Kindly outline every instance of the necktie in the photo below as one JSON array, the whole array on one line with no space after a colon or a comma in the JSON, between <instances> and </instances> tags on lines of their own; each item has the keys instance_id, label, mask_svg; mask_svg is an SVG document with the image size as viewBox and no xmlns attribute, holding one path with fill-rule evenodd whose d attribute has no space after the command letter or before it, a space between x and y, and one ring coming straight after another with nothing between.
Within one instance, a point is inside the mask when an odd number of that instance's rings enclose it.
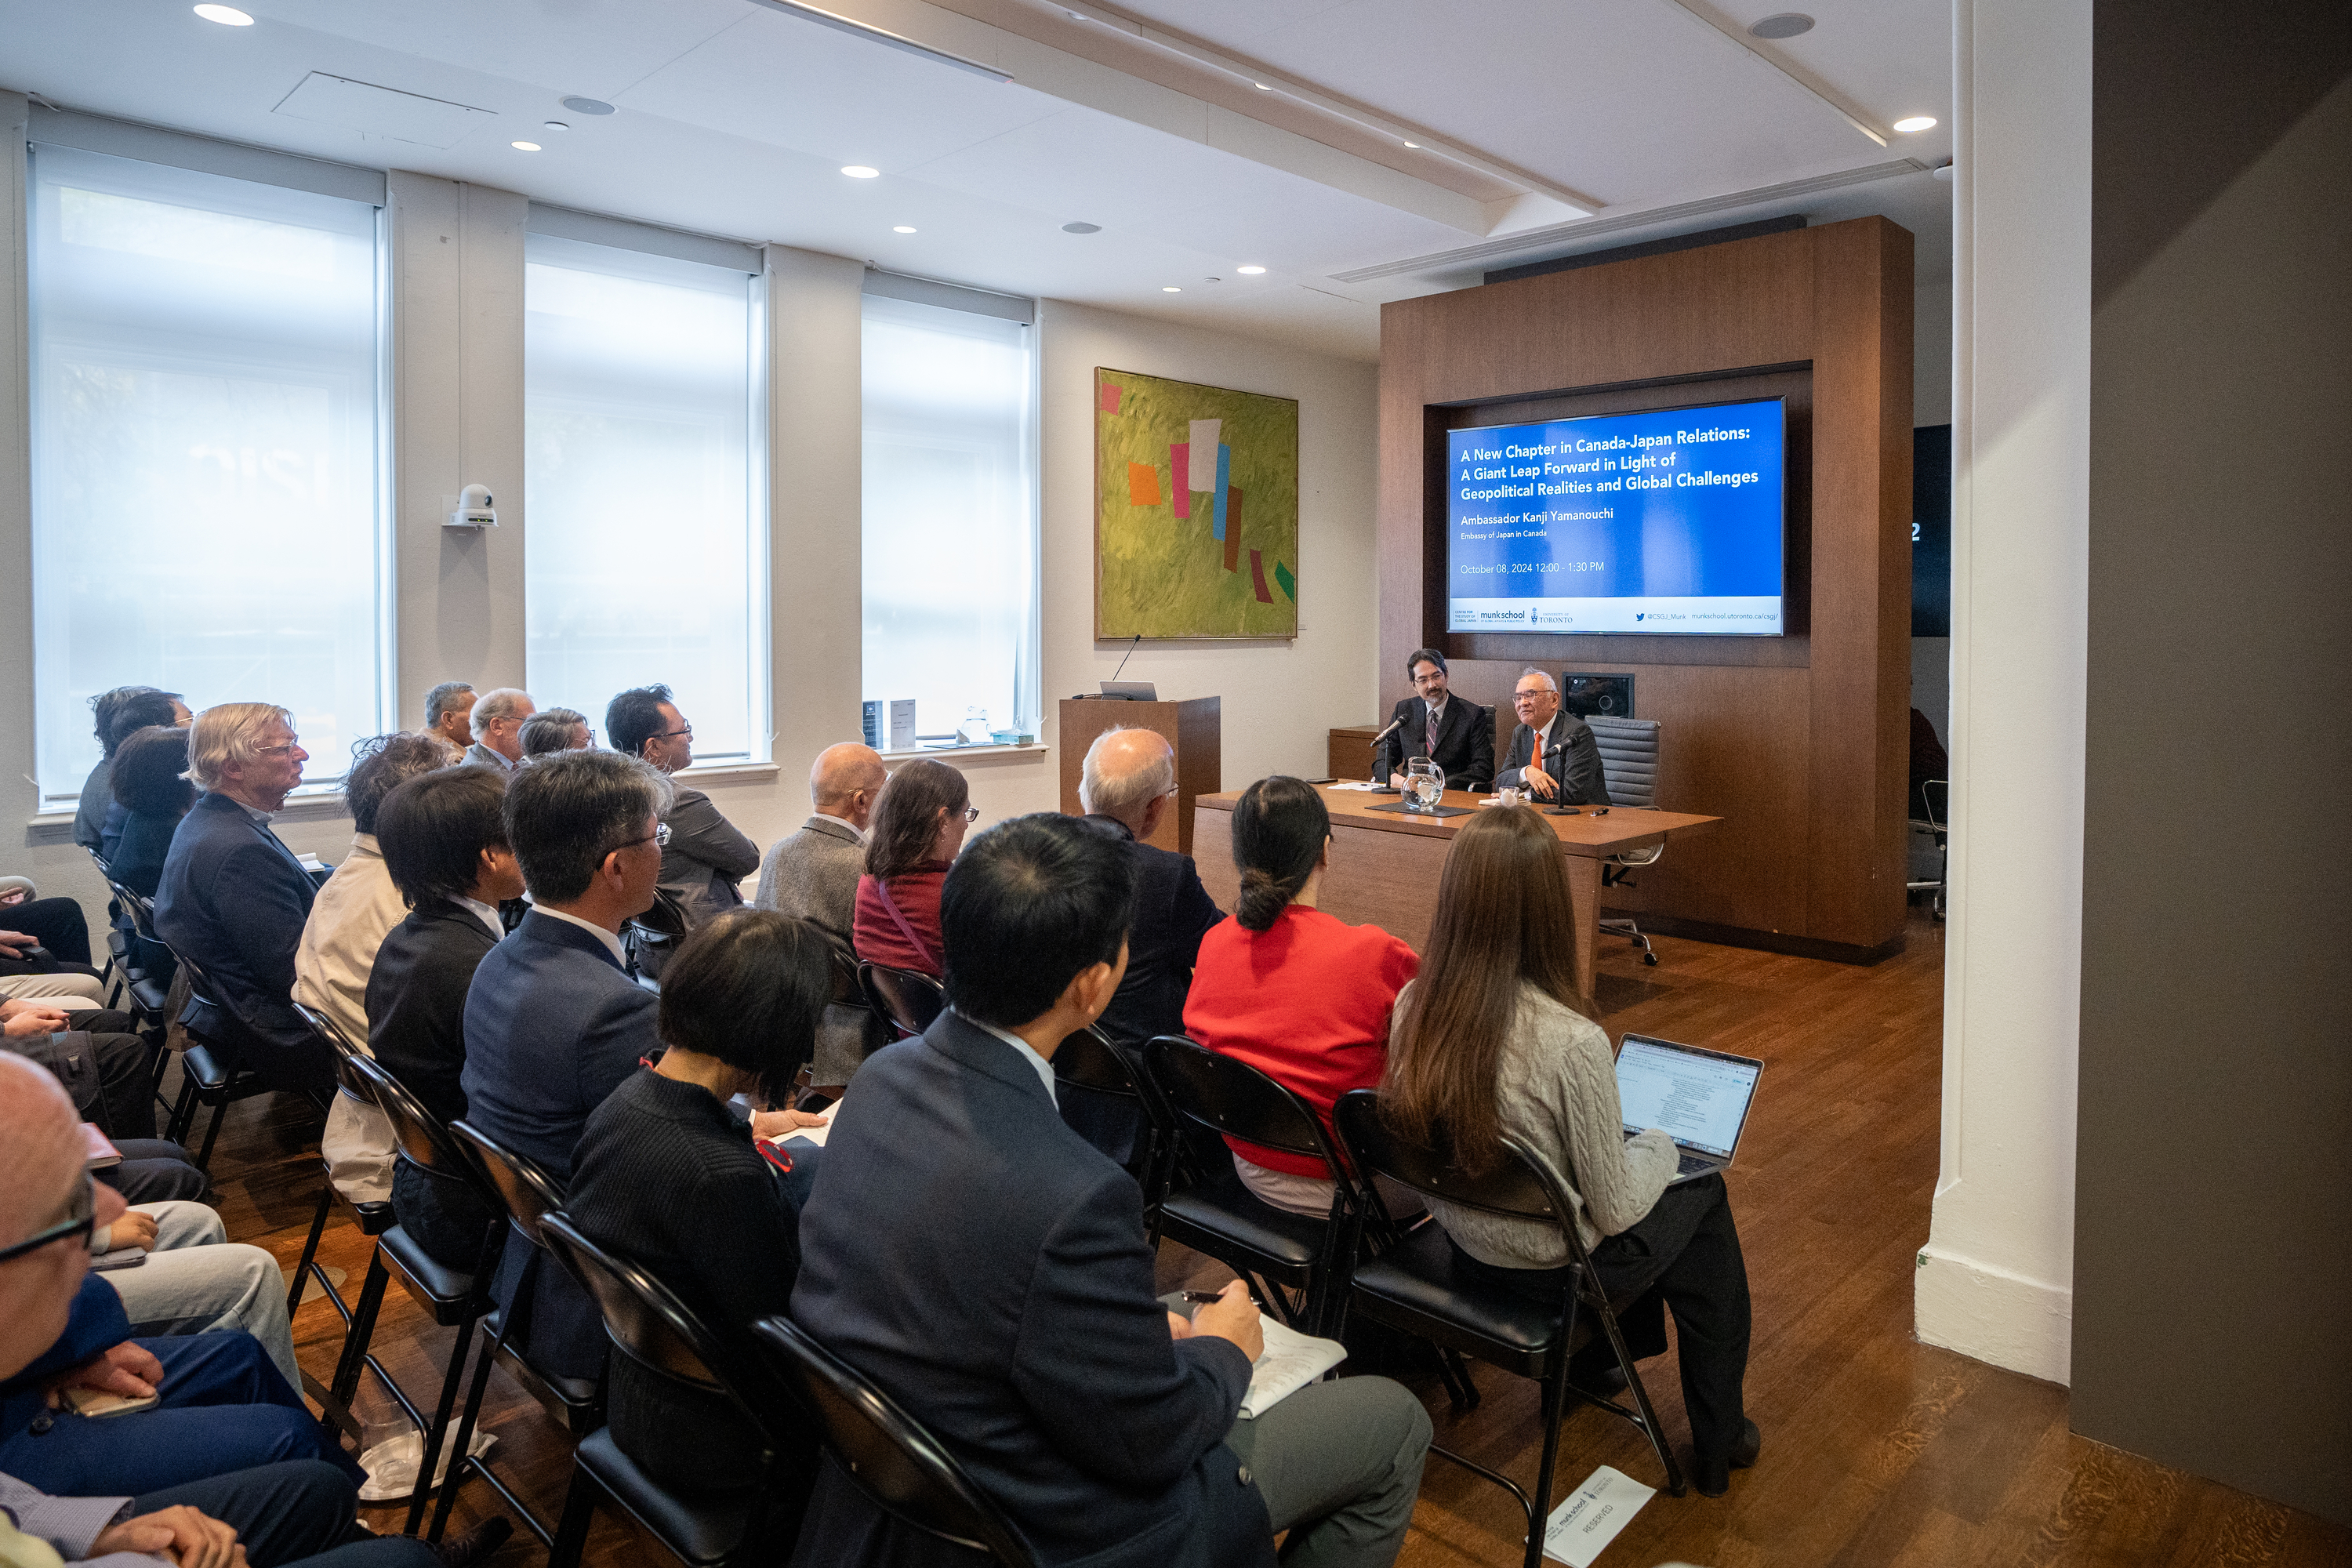
<instances>
[{"instance_id":1,"label":"necktie","mask_svg":"<svg viewBox=\"0 0 2352 1568\"><path fill-rule=\"evenodd\" d=\"M1439 710L1428 708L1425 734L1424 755L1433 758L1434 751L1439 730Z\"/></svg>"}]
</instances>

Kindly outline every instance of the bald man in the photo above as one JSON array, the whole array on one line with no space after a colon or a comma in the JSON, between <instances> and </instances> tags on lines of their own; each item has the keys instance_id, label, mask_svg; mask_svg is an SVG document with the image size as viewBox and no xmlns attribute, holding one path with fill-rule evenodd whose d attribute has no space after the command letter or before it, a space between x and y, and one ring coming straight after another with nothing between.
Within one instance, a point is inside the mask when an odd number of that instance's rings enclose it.
<instances>
[{"instance_id":1,"label":"bald man","mask_svg":"<svg viewBox=\"0 0 2352 1568\"><path fill-rule=\"evenodd\" d=\"M268 1464L137 1494L135 1479L106 1496L104 1484L63 1488L54 1496L9 1473L0 1458L0 1563L29 1568L102 1561L108 1567L268 1568L308 1561L344 1568L440 1568L452 1555L404 1538L373 1538L355 1521L355 1487L345 1472L316 1460ZM46 1071L20 1058L0 1057L0 1123L10 1130L0 1144L0 1377L13 1427L78 1445L81 1429L101 1426L68 1411L45 1409L47 1388L146 1386L165 1371L135 1345L119 1345L42 1375L58 1356L84 1349L74 1338L89 1339L93 1285L88 1275L89 1236L123 1219L121 1196L87 1176L82 1134L70 1101ZM203 1411L156 1411L110 1425L131 1443L131 1471L152 1458L134 1451L164 1435L139 1430L141 1423L180 1418L206 1423L225 1452L236 1410L217 1406Z\"/></svg>"},{"instance_id":2,"label":"bald man","mask_svg":"<svg viewBox=\"0 0 2352 1568\"><path fill-rule=\"evenodd\" d=\"M1138 899L1130 934L1128 969L1099 1026L1115 1038L1130 1041L1182 1032L1182 1011L1201 940L1223 914L1206 893L1191 858L1148 843L1178 803L1173 752L1164 736L1145 729L1117 729L1099 734L1084 759L1079 794L1086 822L1127 842L1137 877Z\"/></svg>"},{"instance_id":3,"label":"bald man","mask_svg":"<svg viewBox=\"0 0 2352 1568\"><path fill-rule=\"evenodd\" d=\"M818 1029L812 1085L835 1096L886 1036L879 1021L862 1005L855 983L856 959L852 938L856 891L871 812L887 774L877 753L863 744L845 742L825 749L813 765L809 783L814 810L800 829L773 844L762 859L754 904L806 920L824 931L835 954L835 996Z\"/></svg>"}]
</instances>

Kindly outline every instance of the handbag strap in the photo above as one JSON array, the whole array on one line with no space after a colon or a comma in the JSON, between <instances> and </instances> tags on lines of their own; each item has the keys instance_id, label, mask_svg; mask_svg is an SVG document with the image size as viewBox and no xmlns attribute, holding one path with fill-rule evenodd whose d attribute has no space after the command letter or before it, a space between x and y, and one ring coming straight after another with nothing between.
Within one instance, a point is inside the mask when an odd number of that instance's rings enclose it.
<instances>
[{"instance_id":1,"label":"handbag strap","mask_svg":"<svg viewBox=\"0 0 2352 1568\"><path fill-rule=\"evenodd\" d=\"M930 947L917 932L900 910L890 894L886 879L876 878L876 889L883 907L914 950L921 955L926 963L936 963Z\"/></svg>"}]
</instances>

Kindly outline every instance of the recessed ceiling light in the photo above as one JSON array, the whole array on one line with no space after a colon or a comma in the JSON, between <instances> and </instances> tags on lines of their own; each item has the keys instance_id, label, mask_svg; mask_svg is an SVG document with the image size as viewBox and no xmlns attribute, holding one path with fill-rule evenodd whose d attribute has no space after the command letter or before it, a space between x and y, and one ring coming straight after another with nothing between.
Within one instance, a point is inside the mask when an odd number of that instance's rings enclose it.
<instances>
[{"instance_id":1,"label":"recessed ceiling light","mask_svg":"<svg viewBox=\"0 0 2352 1568\"><path fill-rule=\"evenodd\" d=\"M1101 226L1081 221L1074 221L1061 226L1064 232L1077 235L1087 235L1100 232Z\"/></svg>"},{"instance_id":2,"label":"recessed ceiling light","mask_svg":"<svg viewBox=\"0 0 2352 1568\"><path fill-rule=\"evenodd\" d=\"M1181 291L1181 288L1177 286L1163 286L1162 292L1176 293Z\"/></svg>"},{"instance_id":3,"label":"recessed ceiling light","mask_svg":"<svg viewBox=\"0 0 2352 1568\"><path fill-rule=\"evenodd\" d=\"M530 153L535 153L542 150L541 145L536 142L518 140L510 142L510 147L516 150Z\"/></svg>"},{"instance_id":4,"label":"recessed ceiling light","mask_svg":"<svg viewBox=\"0 0 2352 1568\"><path fill-rule=\"evenodd\" d=\"M221 25L236 26L247 26L254 25L254 19L250 15L228 5L216 4L201 4L193 7L195 14L204 19Z\"/></svg>"},{"instance_id":5,"label":"recessed ceiling light","mask_svg":"<svg viewBox=\"0 0 2352 1568\"><path fill-rule=\"evenodd\" d=\"M909 226L895 226L893 232L903 235L918 233L917 227Z\"/></svg>"},{"instance_id":6,"label":"recessed ceiling light","mask_svg":"<svg viewBox=\"0 0 2352 1568\"><path fill-rule=\"evenodd\" d=\"M570 128L568 123L561 121L550 120L543 122L543 129L554 132L567 132Z\"/></svg>"},{"instance_id":7,"label":"recessed ceiling light","mask_svg":"<svg viewBox=\"0 0 2352 1568\"><path fill-rule=\"evenodd\" d=\"M846 176L860 179L869 179L878 177L879 171L873 167L863 165L848 165L842 168L840 172Z\"/></svg>"},{"instance_id":8,"label":"recessed ceiling light","mask_svg":"<svg viewBox=\"0 0 2352 1568\"><path fill-rule=\"evenodd\" d=\"M1816 25L1813 17L1801 13L1782 13L1765 17L1751 25L1748 29L1751 36L1767 40L1780 40L1800 36L1811 30Z\"/></svg>"},{"instance_id":9,"label":"recessed ceiling light","mask_svg":"<svg viewBox=\"0 0 2352 1568\"><path fill-rule=\"evenodd\" d=\"M1242 265L1235 270L1244 275L1259 275L1265 273L1266 268L1260 265Z\"/></svg>"},{"instance_id":10,"label":"recessed ceiling light","mask_svg":"<svg viewBox=\"0 0 2352 1568\"><path fill-rule=\"evenodd\" d=\"M1934 117L1923 116L1913 116L1895 122L1892 128L1898 132L1908 134L1920 132L1934 127L1938 122Z\"/></svg>"},{"instance_id":11,"label":"recessed ceiling light","mask_svg":"<svg viewBox=\"0 0 2352 1568\"><path fill-rule=\"evenodd\" d=\"M605 101L583 96L566 96L561 100L562 106L575 112L594 116L606 116L615 112L614 106Z\"/></svg>"},{"instance_id":12,"label":"recessed ceiling light","mask_svg":"<svg viewBox=\"0 0 2352 1568\"><path fill-rule=\"evenodd\" d=\"M1402 144L1408 149L1419 150L1421 145L1406 141Z\"/></svg>"}]
</instances>

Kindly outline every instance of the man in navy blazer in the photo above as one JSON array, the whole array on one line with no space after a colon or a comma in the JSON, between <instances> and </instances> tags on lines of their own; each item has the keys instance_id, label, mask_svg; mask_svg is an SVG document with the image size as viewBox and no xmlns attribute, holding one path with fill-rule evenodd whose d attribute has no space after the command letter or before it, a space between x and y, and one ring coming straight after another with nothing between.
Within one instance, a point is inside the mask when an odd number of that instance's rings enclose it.
<instances>
[{"instance_id":1,"label":"man in navy blazer","mask_svg":"<svg viewBox=\"0 0 2352 1568\"><path fill-rule=\"evenodd\" d=\"M273 832L269 820L300 780L308 754L299 745L288 710L267 703L229 703L209 708L195 719L189 741L190 776L205 793L174 832L158 884L154 924L163 940L205 973L219 1006L192 998L180 1020L278 1087L332 1092L335 1066L332 1052L294 1011L291 997L297 950L317 889L308 870Z\"/></svg>"},{"instance_id":2,"label":"man in navy blazer","mask_svg":"<svg viewBox=\"0 0 2352 1568\"><path fill-rule=\"evenodd\" d=\"M512 773L502 807L507 838L534 903L519 926L479 961L467 992L463 1021L466 1120L508 1149L530 1158L562 1184L570 1178L574 1149L588 1117L650 1055L658 1054L657 1000L626 974L619 932L625 921L653 905L661 860L659 817L669 803L668 781L645 763L609 751L570 751L544 756ZM559 1267L541 1266L526 1317L532 1361L564 1375L593 1378L602 1367L604 1345L600 1314L585 1293ZM511 1231L492 1291L503 1306L511 1301L533 1248Z\"/></svg>"},{"instance_id":3,"label":"man in navy blazer","mask_svg":"<svg viewBox=\"0 0 2352 1568\"><path fill-rule=\"evenodd\" d=\"M1238 1282L1187 1322L1156 1301L1138 1185L1057 1116L1051 1056L1067 1035L1097 1019L1120 984L1135 877L1124 846L1071 818L1042 813L1004 823L967 846L946 879L940 908L950 1007L924 1036L884 1048L863 1066L803 1211L793 1318L927 1427L1005 1512L1041 1563L1107 1568L1211 1568L1274 1563L1272 1534L1288 1529L1287 1564L1386 1568L1402 1542L1432 1428L1417 1399L1386 1378L1357 1377L1308 1386L1248 1422L1234 1419L1263 1342L1256 1310ZM970 1554L894 1522L827 1457L793 1562L807 1568L965 1563Z\"/></svg>"},{"instance_id":4,"label":"man in navy blazer","mask_svg":"<svg viewBox=\"0 0 2352 1568\"><path fill-rule=\"evenodd\" d=\"M1444 773L1448 788L1475 790L1486 788L1495 777L1493 715L1486 707L1450 693L1446 662L1440 649L1423 647L1408 656L1408 674L1418 695L1400 700L1392 712L1393 731L1382 740L1373 760L1373 781L1385 784L1414 757L1429 757Z\"/></svg>"}]
</instances>

